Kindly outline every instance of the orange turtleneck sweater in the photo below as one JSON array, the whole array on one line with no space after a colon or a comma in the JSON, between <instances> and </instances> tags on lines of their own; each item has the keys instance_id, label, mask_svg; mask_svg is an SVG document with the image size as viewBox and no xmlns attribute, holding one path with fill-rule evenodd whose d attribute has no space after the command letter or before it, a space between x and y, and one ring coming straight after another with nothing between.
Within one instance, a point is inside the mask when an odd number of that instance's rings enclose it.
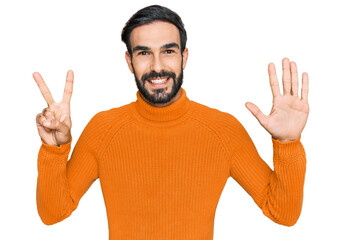
<instances>
[{"instance_id":1,"label":"orange turtleneck sweater","mask_svg":"<svg viewBox=\"0 0 342 240\"><path fill-rule=\"evenodd\" d=\"M71 147L71 142L60 147L46 145L43 141L38 156L37 206L39 215L44 223L48 225L56 223L68 217L76 208L81 198L95 180L99 178L106 206L110 240L131 240L135 239L148 240L213 240L213 235L215 211L222 191L228 178L233 177L248 193L262 210L265 215L277 223L289 226L295 224L301 212L306 164L305 152L300 140L284 143L272 139L274 171L262 160L248 134L241 124L231 115L189 100L184 89L181 88L182 94L178 100L166 107L154 107L145 102L137 92L137 100L126 105L97 113L86 126L75 146L69 161L68 157Z\"/></svg>"}]
</instances>

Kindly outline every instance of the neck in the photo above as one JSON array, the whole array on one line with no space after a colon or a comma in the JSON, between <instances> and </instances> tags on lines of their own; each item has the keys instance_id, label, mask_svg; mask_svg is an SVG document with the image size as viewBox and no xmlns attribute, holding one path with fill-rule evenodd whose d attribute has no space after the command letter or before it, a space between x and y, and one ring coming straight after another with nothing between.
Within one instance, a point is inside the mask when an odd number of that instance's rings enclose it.
<instances>
[{"instance_id":1,"label":"neck","mask_svg":"<svg viewBox=\"0 0 342 240\"><path fill-rule=\"evenodd\" d=\"M136 116L139 119L143 122L151 124L155 124L159 126L173 124L179 121L184 120L189 113L190 101L187 96L185 91L182 87L174 98L163 107L158 107L160 104L156 106L151 104L142 98L139 89L136 94L137 100L133 104L134 110L133 112Z\"/></svg>"}]
</instances>

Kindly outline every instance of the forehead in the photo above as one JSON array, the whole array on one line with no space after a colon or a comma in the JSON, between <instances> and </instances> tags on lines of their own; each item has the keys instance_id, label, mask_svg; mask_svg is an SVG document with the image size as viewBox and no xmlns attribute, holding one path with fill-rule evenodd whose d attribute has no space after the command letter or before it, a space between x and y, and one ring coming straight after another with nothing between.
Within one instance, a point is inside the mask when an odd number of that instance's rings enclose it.
<instances>
[{"instance_id":1,"label":"forehead","mask_svg":"<svg viewBox=\"0 0 342 240\"><path fill-rule=\"evenodd\" d=\"M139 45L141 46L145 46L153 48L154 47L158 48L163 45L169 43L176 43L180 44L180 37L178 28L174 25L170 23L166 22L156 21L158 22L153 22L149 24L142 25L133 29L131 33L130 39L132 48Z\"/></svg>"}]
</instances>

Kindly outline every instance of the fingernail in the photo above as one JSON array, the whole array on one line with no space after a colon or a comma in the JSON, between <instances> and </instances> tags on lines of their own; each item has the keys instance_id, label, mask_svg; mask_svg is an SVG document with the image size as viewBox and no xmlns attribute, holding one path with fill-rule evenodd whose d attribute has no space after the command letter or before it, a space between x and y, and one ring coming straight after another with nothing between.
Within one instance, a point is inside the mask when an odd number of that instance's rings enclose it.
<instances>
[{"instance_id":1,"label":"fingernail","mask_svg":"<svg viewBox=\"0 0 342 240\"><path fill-rule=\"evenodd\" d=\"M50 121L45 121L43 124L44 126L49 127L50 125Z\"/></svg>"}]
</instances>

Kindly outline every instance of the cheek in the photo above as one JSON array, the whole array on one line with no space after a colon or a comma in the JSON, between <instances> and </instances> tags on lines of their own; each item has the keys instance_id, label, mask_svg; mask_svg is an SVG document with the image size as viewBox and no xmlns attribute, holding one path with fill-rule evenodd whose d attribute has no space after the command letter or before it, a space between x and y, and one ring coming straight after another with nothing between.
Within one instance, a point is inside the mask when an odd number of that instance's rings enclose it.
<instances>
[{"instance_id":1,"label":"cheek","mask_svg":"<svg viewBox=\"0 0 342 240\"><path fill-rule=\"evenodd\" d=\"M177 74L180 73L180 72L182 68L182 60L181 58L177 59L179 58L170 58L165 60L165 65L171 70Z\"/></svg>"},{"instance_id":2,"label":"cheek","mask_svg":"<svg viewBox=\"0 0 342 240\"><path fill-rule=\"evenodd\" d=\"M139 59L140 60L134 60L134 58L132 62L135 73L140 79L142 75L149 72L150 68L148 63L149 63L148 61Z\"/></svg>"}]
</instances>

